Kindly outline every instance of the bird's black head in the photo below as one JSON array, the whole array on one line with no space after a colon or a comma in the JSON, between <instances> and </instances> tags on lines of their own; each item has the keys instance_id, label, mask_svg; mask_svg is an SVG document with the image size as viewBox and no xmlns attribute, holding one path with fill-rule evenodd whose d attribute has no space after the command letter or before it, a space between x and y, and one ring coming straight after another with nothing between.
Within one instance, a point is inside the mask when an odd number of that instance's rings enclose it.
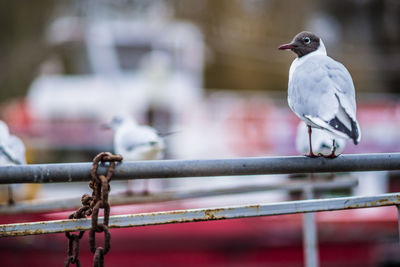
<instances>
[{"instance_id":1,"label":"bird's black head","mask_svg":"<svg viewBox=\"0 0 400 267\"><path fill-rule=\"evenodd\" d=\"M291 43L282 45L277 49L284 50L290 50L297 54L299 58L317 50L320 46L320 39L318 36L311 32L303 31L295 36Z\"/></svg>"}]
</instances>

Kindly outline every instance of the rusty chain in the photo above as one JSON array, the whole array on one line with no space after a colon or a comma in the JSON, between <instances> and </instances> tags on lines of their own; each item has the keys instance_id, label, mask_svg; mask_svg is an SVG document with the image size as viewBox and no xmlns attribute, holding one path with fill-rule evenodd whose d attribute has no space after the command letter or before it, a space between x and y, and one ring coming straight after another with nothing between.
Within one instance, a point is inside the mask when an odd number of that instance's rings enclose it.
<instances>
[{"instance_id":1,"label":"rusty chain","mask_svg":"<svg viewBox=\"0 0 400 267\"><path fill-rule=\"evenodd\" d=\"M68 267L71 264L76 264L77 267L81 267L80 262L78 257L79 255L79 243L80 239L84 236L85 231L80 231L79 235L75 234L72 234L72 235L68 232L65 233L65 234L69 241L68 248L68 256L65 262L64 266ZM69 217L69 219L72 219L72 213Z\"/></svg>"},{"instance_id":2,"label":"rusty chain","mask_svg":"<svg viewBox=\"0 0 400 267\"><path fill-rule=\"evenodd\" d=\"M111 236L108 227L110 211L110 206L108 202L108 197L110 189L109 183L115 170L115 161L122 161L122 156L118 155L113 155L107 152L103 152L94 157L91 173L91 180L88 186L93 189L90 205L92 212L92 227L89 233L89 244L91 252L94 253L94 266L104 266L104 256L109 252ZM104 232L104 247L95 247L95 232L99 233ZM106 176L101 174L97 175L98 166L100 162L109 162L109 164ZM104 210L104 218L103 223L98 223L99 208Z\"/></svg>"},{"instance_id":3,"label":"rusty chain","mask_svg":"<svg viewBox=\"0 0 400 267\"><path fill-rule=\"evenodd\" d=\"M80 239L84 236L85 231L80 231L78 235L76 234L72 234L71 236L70 232L66 232L65 234L68 239L68 248L67 253L68 255L66 260L64 264L65 267L67 267L71 264L76 264L77 267L80 267L79 254L79 243ZM86 194L81 198L82 204L83 206L73 213L67 218L71 219L75 219L86 218L86 216L90 216L91 212L90 207L88 204L88 199L84 197L88 195Z\"/></svg>"},{"instance_id":4,"label":"rusty chain","mask_svg":"<svg viewBox=\"0 0 400 267\"><path fill-rule=\"evenodd\" d=\"M110 206L108 202L108 197L110 189L109 183L115 170L115 162L118 161L118 162L122 161L122 156L118 155L114 155L108 152L101 152L93 159L93 163L90 174L91 174L91 181L89 182L89 186L93 191L91 196L84 194L81 199L82 207L70 215L68 219L79 219L92 215L92 227L89 233L89 244L91 252L94 253L94 257L93 266L104 266L104 255L106 255L110 249L110 245L111 235L108 226L110 210ZM76 264L77 267L81 266L78 258L79 254L79 240L84 236L84 231L80 231L79 235L66 232L65 234L69 241L68 246L68 256L65 262L65 267L67 267L71 264ZM95 247L95 232L99 233L104 232L104 247ZM97 174L99 163L103 163L105 162L109 162L108 168L106 176ZM102 224L98 223L99 209L104 209L104 219Z\"/></svg>"}]
</instances>

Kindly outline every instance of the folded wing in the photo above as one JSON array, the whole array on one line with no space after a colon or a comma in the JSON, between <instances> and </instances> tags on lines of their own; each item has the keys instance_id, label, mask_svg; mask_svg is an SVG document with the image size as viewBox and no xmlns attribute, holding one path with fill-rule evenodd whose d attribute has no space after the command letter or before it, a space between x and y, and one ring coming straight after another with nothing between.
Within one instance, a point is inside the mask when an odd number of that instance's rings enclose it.
<instances>
[{"instance_id":1,"label":"folded wing","mask_svg":"<svg viewBox=\"0 0 400 267\"><path fill-rule=\"evenodd\" d=\"M297 68L289 85L289 105L295 113L309 124L315 127L325 129L342 138L351 138L356 145L360 141L361 133L356 117L355 89L350 75L346 68L340 63L326 56L319 55L312 57Z\"/></svg>"}]
</instances>

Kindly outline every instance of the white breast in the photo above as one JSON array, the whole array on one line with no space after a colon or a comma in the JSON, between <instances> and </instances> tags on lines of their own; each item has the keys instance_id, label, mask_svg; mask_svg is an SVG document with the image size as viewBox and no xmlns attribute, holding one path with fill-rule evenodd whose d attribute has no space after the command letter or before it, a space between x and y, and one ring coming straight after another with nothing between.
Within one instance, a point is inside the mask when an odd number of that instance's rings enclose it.
<instances>
[{"instance_id":1,"label":"white breast","mask_svg":"<svg viewBox=\"0 0 400 267\"><path fill-rule=\"evenodd\" d=\"M318 49L302 57L298 58L295 59L292 63L290 67L289 74L289 84L290 84L294 71L295 73L296 68L303 64L304 63L311 57L317 55L324 55L326 56L327 54L325 46L321 39L320 40L320 45Z\"/></svg>"}]
</instances>

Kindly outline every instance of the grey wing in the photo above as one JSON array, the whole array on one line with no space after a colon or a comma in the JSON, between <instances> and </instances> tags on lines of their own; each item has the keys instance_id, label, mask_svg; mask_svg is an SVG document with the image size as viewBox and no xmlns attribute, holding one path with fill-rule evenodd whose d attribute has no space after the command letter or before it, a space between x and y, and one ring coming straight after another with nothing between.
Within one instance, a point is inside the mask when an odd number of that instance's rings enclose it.
<instances>
[{"instance_id":1,"label":"grey wing","mask_svg":"<svg viewBox=\"0 0 400 267\"><path fill-rule=\"evenodd\" d=\"M360 130L356 118L355 89L350 75L346 68L341 64L326 56L314 56L297 68L293 76L292 90L297 94L303 93L303 99L299 98L305 103L298 103L294 108L296 113L300 115L313 124L330 131L340 137L352 138L357 144L360 138Z\"/></svg>"},{"instance_id":2,"label":"grey wing","mask_svg":"<svg viewBox=\"0 0 400 267\"><path fill-rule=\"evenodd\" d=\"M334 93L334 89L329 81L326 68L318 61L312 59L318 56L312 57L308 61L297 67L289 84L288 98L291 109L301 118L305 116L309 116L321 119L327 121L333 118L338 109L338 103Z\"/></svg>"},{"instance_id":3,"label":"grey wing","mask_svg":"<svg viewBox=\"0 0 400 267\"><path fill-rule=\"evenodd\" d=\"M334 85L334 87L339 98L339 101L345 103L341 103L344 107L349 115L355 118L356 109L355 94L355 90L353 82L350 74L346 68L340 63L331 59L324 62L324 67L326 70L330 79Z\"/></svg>"},{"instance_id":4,"label":"grey wing","mask_svg":"<svg viewBox=\"0 0 400 267\"><path fill-rule=\"evenodd\" d=\"M8 147L12 150L14 154L16 159L21 163L19 164L26 164L26 149L24 144L22 140L18 137L14 135L11 135L8 142Z\"/></svg>"},{"instance_id":5,"label":"grey wing","mask_svg":"<svg viewBox=\"0 0 400 267\"><path fill-rule=\"evenodd\" d=\"M339 109L334 119L328 123L335 128L340 130L350 137L356 145L360 141L361 137L361 131L358 123L356 117L356 109L355 90L353 82L350 74L346 68L340 63L333 60L333 59L328 60L324 65L327 70L328 75L334 85L335 89L335 95L338 100L339 104Z\"/></svg>"},{"instance_id":6,"label":"grey wing","mask_svg":"<svg viewBox=\"0 0 400 267\"><path fill-rule=\"evenodd\" d=\"M7 140L7 141L2 143L0 146L0 152L2 153L3 157L8 163L20 165L21 164L26 164L25 150L25 146L23 142L17 137L13 135L11 135Z\"/></svg>"}]
</instances>

